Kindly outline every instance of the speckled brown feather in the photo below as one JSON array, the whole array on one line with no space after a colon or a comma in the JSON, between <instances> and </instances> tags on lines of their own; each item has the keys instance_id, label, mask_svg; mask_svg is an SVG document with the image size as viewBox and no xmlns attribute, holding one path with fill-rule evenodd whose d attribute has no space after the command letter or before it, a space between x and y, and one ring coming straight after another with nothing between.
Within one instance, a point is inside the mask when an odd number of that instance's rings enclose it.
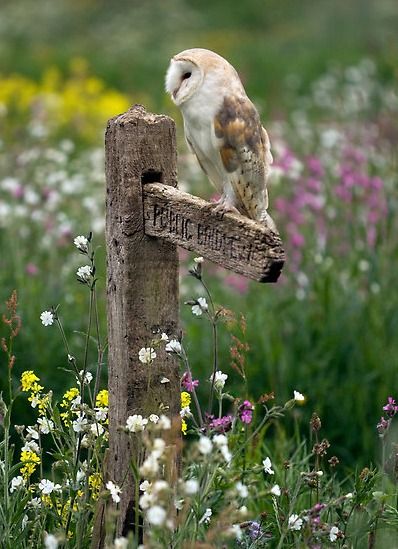
<instances>
[{"instance_id":1,"label":"speckled brown feather","mask_svg":"<svg viewBox=\"0 0 398 549\"><path fill-rule=\"evenodd\" d=\"M247 97L231 96L226 96L221 107L214 120L214 128L216 137L220 140L219 145L219 150L223 165L230 176L230 182L238 199L237 207L242 213L255 220L260 220L264 211L268 206L268 198L266 184L269 169L269 165L272 161L268 136L261 124L259 115L254 106Z\"/></svg>"}]
</instances>

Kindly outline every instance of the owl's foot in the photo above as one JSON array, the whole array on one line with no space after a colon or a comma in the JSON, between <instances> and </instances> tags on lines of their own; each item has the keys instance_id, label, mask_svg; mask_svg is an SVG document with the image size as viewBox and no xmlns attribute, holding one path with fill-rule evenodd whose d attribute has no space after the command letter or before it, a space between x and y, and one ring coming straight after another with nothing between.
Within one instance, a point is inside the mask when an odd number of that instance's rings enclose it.
<instances>
[{"instance_id":1,"label":"owl's foot","mask_svg":"<svg viewBox=\"0 0 398 549\"><path fill-rule=\"evenodd\" d=\"M226 198L225 197L221 197L213 206L214 210L214 212L218 213L222 216L226 213L231 213L240 214L240 213L236 207Z\"/></svg>"}]
</instances>

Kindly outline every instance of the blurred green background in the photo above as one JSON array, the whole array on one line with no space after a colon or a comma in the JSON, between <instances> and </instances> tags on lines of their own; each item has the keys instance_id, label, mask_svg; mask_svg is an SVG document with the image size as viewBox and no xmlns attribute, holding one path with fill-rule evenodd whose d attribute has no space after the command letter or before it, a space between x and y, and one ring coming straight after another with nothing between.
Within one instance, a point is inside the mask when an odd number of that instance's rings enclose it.
<instances>
[{"instance_id":1,"label":"blurred green background","mask_svg":"<svg viewBox=\"0 0 398 549\"><path fill-rule=\"evenodd\" d=\"M288 260L281 282L275 286L258 286L210 267L210 283L218 302L247 317L249 396L257 399L261 393L275 391L278 401L290 398L294 388L306 394L308 404L298 410L304 432L313 409L321 415L334 452L348 468L378 458L376 425L388 395L398 396L398 302L395 273L398 266L397 225L397 144L398 6L395 0L302 0L247 0L243 2L196 0L98 1L82 0L3 0L0 9L0 298L3 303L14 288L18 290L23 329L16 343L15 380L24 369L35 369L44 384L59 396L71 382L60 368L65 366L65 353L54 329L41 326L39 313L57 303L76 356L83 350L84 313L88 297L73 275L81 259L72 246L73 237L93 230L98 249L101 325L105 331L103 222L104 189L102 143L106 119L128 108L129 103L143 102L148 109L171 114L177 121L180 153L179 166L181 183L191 191L210 197L210 187L185 149L180 116L164 92L164 76L170 56L186 48L206 47L224 56L237 68L249 95L259 108L272 140L277 176L270 183L271 209L286 245ZM202 380L209 378L211 355L210 330L184 307L182 313L193 369ZM243 384L231 367L229 333L221 333L221 368L227 372L236 390ZM198 290L194 284L182 278L182 300ZM21 423L29 421L28 411L21 408ZM189 259L182 254L182 275ZM90 357L94 370L95 346ZM289 425L281 436L290 436Z\"/></svg>"}]
</instances>

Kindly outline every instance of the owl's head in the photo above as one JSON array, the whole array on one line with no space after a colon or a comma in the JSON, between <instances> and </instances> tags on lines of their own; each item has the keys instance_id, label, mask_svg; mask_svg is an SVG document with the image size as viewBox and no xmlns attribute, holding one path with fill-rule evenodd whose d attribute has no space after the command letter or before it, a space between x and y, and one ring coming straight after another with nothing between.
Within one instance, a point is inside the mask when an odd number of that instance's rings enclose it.
<instances>
[{"instance_id":1,"label":"owl's head","mask_svg":"<svg viewBox=\"0 0 398 549\"><path fill-rule=\"evenodd\" d=\"M192 97L205 83L210 77L214 85L218 79L222 80L229 73L234 73L235 78L237 76L236 72L233 68L225 59L212 51L200 48L194 48L182 52L176 55L171 59L169 67L166 74L166 80L165 84L166 90L171 96L174 103L178 106L180 106Z\"/></svg>"}]
</instances>

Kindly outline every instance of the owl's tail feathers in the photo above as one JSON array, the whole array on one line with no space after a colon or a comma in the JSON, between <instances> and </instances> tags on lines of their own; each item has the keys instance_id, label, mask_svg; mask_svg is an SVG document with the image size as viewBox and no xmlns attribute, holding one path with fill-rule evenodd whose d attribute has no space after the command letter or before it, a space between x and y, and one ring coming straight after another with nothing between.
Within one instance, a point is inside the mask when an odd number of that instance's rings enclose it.
<instances>
[{"instance_id":1,"label":"owl's tail feathers","mask_svg":"<svg viewBox=\"0 0 398 549\"><path fill-rule=\"evenodd\" d=\"M264 210L261 214L259 221L261 223L262 223L268 227L266 228L268 228L274 232L278 232L274 221L271 216L270 216L266 210Z\"/></svg>"}]
</instances>

